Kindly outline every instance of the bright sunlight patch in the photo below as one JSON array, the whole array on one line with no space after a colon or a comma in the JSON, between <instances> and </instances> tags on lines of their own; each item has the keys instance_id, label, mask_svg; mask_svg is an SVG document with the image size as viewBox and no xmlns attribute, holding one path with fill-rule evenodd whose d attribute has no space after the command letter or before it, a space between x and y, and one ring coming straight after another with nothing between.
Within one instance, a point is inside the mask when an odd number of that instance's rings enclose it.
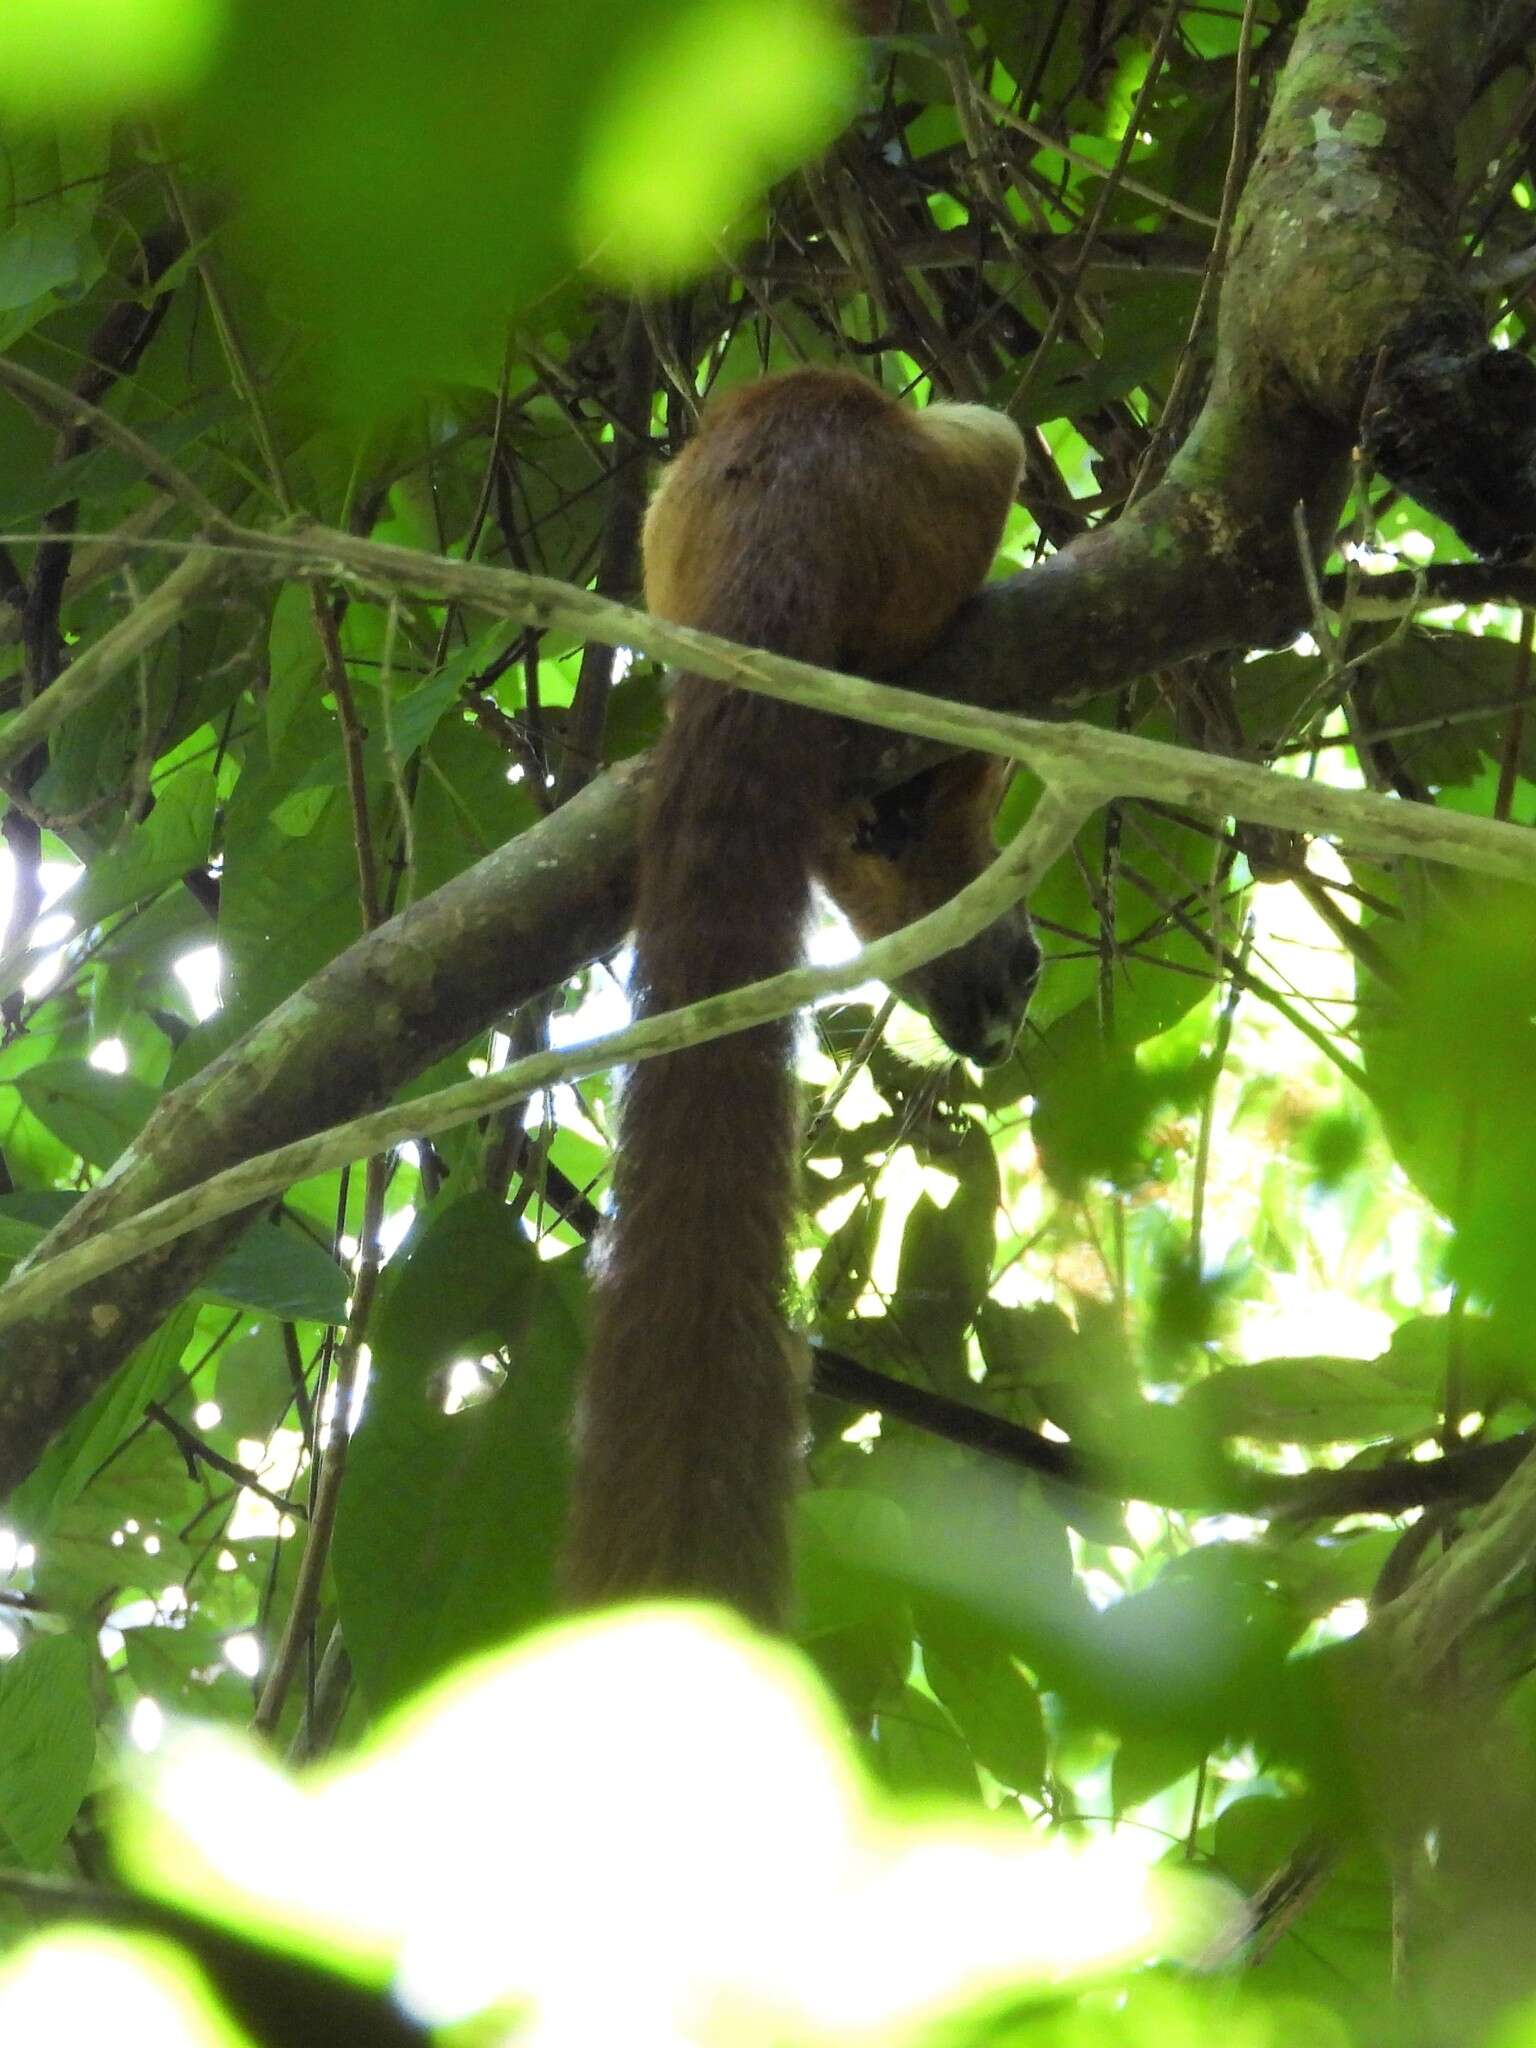
<instances>
[{"instance_id":1,"label":"bright sunlight patch","mask_svg":"<svg viewBox=\"0 0 1536 2048\"><path fill-rule=\"evenodd\" d=\"M369 1976L386 1949L395 1996L419 2020L435 2026L487 2012L518 2016L511 2039L528 2044L615 2041L896 2043L911 2039L938 2014L996 1996L1056 1992L1072 1981L1157 1955L1194 1955L1229 1909L1225 1892L1181 1874L1150 1874L1111 1843L1088 1855L1041 1841L1021 1819L893 1803L869 1786L831 1705L797 1657L708 1609L659 1607L564 1626L469 1667L390 1718L352 1762L295 1782L242 1742L201 1733L148 1767L151 1798L118 1835L130 1873L143 1887L338 1965L338 1944Z\"/></svg>"},{"instance_id":2,"label":"bright sunlight patch","mask_svg":"<svg viewBox=\"0 0 1536 2048\"><path fill-rule=\"evenodd\" d=\"M83 1928L66 1928L26 1946L0 1966L0 2038L23 2048L44 2044L110 2041L114 2048L245 2048L249 2038L222 2015L197 1970L183 1960L169 1944L142 1937L130 1938Z\"/></svg>"}]
</instances>

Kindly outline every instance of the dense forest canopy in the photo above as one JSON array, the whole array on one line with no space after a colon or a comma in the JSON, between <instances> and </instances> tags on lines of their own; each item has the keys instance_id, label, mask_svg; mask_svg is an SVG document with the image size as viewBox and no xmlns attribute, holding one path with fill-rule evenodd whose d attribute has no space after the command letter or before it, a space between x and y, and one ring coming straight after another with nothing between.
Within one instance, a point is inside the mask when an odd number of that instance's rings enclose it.
<instances>
[{"instance_id":1,"label":"dense forest canopy","mask_svg":"<svg viewBox=\"0 0 1536 2048\"><path fill-rule=\"evenodd\" d=\"M62 1909L178 1936L255 2041L421 2040L498 1997L523 2006L505 2037L538 2039L542 1977L486 1974L507 1874L484 1863L480 1800L526 1913L561 1924L549 1867L609 1873L585 1941L639 2001L708 1949L715 2006L664 2038L773 2039L1536 2040L1532 1627L1536 1086L1536 728L1528 728L1536 586L1532 10L1520 0L864 0L586 0L441 9L423 0L12 0L0 97L0 1240L0 1905L18 1938ZM806 1209L792 1307L815 1344L813 1438L796 1531L800 1665L735 1637L558 1635L397 1726L387 1711L552 1617L571 1412L623 1061L681 1041L688 1019L628 1038L622 975L637 809L671 663L847 714L846 787L879 796L962 743L1017 763L998 829L1025 874L1048 965L1014 1059L985 1073L950 1059L828 917L805 980L736 1004L735 1022L805 1003ZM896 394L998 405L1026 432L1026 468L993 583L895 690L690 638L635 609L645 496L712 391L806 361L854 367ZM163 1992L156 2039L229 2039L127 1947L19 1947L0 1990L17 2039L119 2029ZM162 1786L160 1822L112 1820L126 1764L178 1719L256 1733L283 1758L354 1757L307 1807L253 1760ZM997 1826L944 1890L838 1890L841 1849L912 1794ZM1126 1940L1114 1881L1019 1875L1007 1857L1066 1842L1215 1879ZM803 1884L828 1922L865 1930L869 2004L811 1970L807 1922L772 1917ZM673 1810L670 1876L710 1931L683 1956L663 1911L617 1931L618 1875L642 1893ZM776 1938L744 1961L720 1903L760 1891ZM1151 1950L1223 1969L1208 1983L1110 1974ZM693 1690L656 1712L651 1681L670 1657ZM452 1966L410 1945L436 1914Z\"/></svg>"}]
</instances>

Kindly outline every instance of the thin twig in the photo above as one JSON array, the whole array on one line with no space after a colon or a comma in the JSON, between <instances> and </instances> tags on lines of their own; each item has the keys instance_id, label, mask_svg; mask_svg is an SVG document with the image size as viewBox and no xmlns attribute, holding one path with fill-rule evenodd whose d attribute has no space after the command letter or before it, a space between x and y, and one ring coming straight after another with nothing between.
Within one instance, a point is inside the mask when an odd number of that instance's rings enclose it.
<instances>
[{"instance_id":1,"label":"thin twig","mask_svg":"<svg viewBox=\"0 0 1536 2048\"><path fill-rule=\"evenodd\" d=\"M83 649L55 680L0 728L0 778L5 776L63 721L92 700L122 670L177 626L214 580L228 572L228 559L205 547L196 547L117 623Z\"/></svg>"},{"instance_id":2,"label":"thin twig","mask_svg":"<svg viewBox=\"0 0 1536 2048\"><path fill-rule=\"evenodd\" d=\"M515 1062L494 1075L455 1084L409 1103L390 1107L241 1162L30 1268L17 1267L0 1292L0 1328L40 1309L88 1280L208 1222L251 1206L272 1192L347 1163L477 1119L524 1095L628 1061L652 1057L772 1020L873 977L892 981L973 937L1037 884L1080 826L1089 807L1081 798L1046 789L1025 827L984 873L941 908L835 966L796 969L675 1011L653 1016L583 1046L555 1049Z\"/></svg>"},{"instance_id":3,"label":"thin twig","mask_svg":"<svg viewBox=\"0 0 1536 2048\"><path fill-rule=\"evenodd\" d=\"M78 425L89 425L101 438L130 456L152 480L185 505L209 534L225 531L226 517L188 476L134 431L95 404L58 383L11 360L0 358L0 386L51 421L68 420Z\"/></svg>"},{"instance_id":4,"label":"thin twig","mask_svg":"<svg viewBox=\"0 0 1536 2048\"><path fill-rule=\"evenodd\" d=\"M144 1414L165 1429L193 1465L204 1465L230 1479L239 1487L257 1495L285 1514L302 1518L305 1510L293 1501L265 1486L249 1468L225 1456L190 1429L158 1402L150 1402L145 1407Z\"/></svg>"},{"instance_id":5,"label":"thin twig","mask_svg":"<svg viewBox=\"0 0 1536 2048\"><path fill-rule=\"evenodd\" d=\"M278 1722L316 1618L346 1466L354 1398L367 1327L380 1267L379 1232L382 1219L387 1161L381 1155L368 1160L358 1269L346 1336L337 1364L329 1433L306 1540L282 1637L253 1718L256 1733L269 1736Z\"/></svg>"}]
</instances>

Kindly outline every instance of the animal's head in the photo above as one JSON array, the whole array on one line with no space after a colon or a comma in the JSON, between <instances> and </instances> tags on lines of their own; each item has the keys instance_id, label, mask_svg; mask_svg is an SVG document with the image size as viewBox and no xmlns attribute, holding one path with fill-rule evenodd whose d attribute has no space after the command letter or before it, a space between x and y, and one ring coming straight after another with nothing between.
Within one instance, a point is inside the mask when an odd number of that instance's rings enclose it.
<instances>
[{"instance_id":1,"label":"animal's head","mask_svg":"<svg viewBox=\"0 0 1536 2048\"><path fill-rule=\"evenodd\" d=\"M1009 772L1006 764L988 756L966 755L944 762L882 795L839 808L832 816L818 857L817 875L864 941L884 936L939 906L980 873L994 856L993 819ZM981 1066L998 1064L1010 1055L1040 970L1041 955L1023 902L965 945L928 963L898 984L898 993L926 1014L949 1048Z\"/></svg>"}]
</instances>

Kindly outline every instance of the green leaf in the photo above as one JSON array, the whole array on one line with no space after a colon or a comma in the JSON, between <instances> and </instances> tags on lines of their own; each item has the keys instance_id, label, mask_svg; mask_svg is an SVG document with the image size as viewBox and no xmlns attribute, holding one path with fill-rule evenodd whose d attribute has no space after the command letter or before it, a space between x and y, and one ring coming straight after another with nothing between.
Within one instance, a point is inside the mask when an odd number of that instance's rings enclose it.
<instances>
[{"instance_id":1,"label":"green leaf","mask_svg":"<svg viewBox=\"0 0 1536 2048\"><path fill-rule=\"evenodd\" d=\"M879 1202L862 1196L842 1224L829 1237L812 1275L818 1327L825 1336L836 1330L851 1314L868 1281L870 1263L874 1253L883 1212ZM818 1184L813 1177L807 1183L813 1191Z\"/></svg>"},{"instance_id":2,"label":"green leaf","mask_svg":"<svg viewBox=\"0 0 1536 2048\"><path fill-rule=\"evenodd\" d=\"M201 1484L189 1476L183 1453L166 1432L158 1427L127 1435L116 1454L67 1505L56 1509L39 1552L33 1587L43 1606L95 1627L106 1599L119 1606L138 1593L157 1598L169 1586L185 1586L192 1559L188 1544L178 1532L204 1502Z\"/></svg>"},{"instance_id":3,"label":"green leaf","mask_svg":"<svg viewBox=\"0 0 1536 2048\"><path fill-rule=\"evenodd\" d=\"M182 771L166 779L157 792L154 809L130 834L93 860L60 905L74 916L79 926L88 927L114 912L146 900L207 862L212 838L217 792L212 780L201 773Z\"/></svg>"},{"instance_id":4,"label":"green leaf","mask_svg":"<svg viewBox=\"0 0 1536 2048\"><path fill-rule=\"evenodd\" d=\"M963 1653L953 1631L942 1648L924 1649L924 1671L932 1690L960 1728L975 1760L1013 1790L1035 1796L1041 1789L1046 1761L1046 1735L1040 1698L1032 1684L989 1633L978 1630L968 1653Z\"/></svg>"},{"instance_id":5,"label":"green leaf","mask_svg":"<svg viewBox=\"0 0 1536 2048\"><path fill-rule=\"evenodd\" d=\"M178 1627L155 1625L126 1629L123 1636L125 1661L129 1679L138 1692L179 1713L244 1722L251 1713L251 1686L224 1662L222 1637L211 1628L192 1623Z\"/></svg>"},{"instance_id":6,"label":"green leaf","mask_svg":"<svg viewBox=\"0 0 1536 2048\"><path fill-rule=\"evenodd\" d=\"M86 1790L95 1757L95 1735L89 1652L79 1640L68 1636L35 1637L19 1655L0 1666L0 1831L21 1862L32 1869L46 1869L64 1840Z\"/></svg>"},{"instance_id":7,"label":"green leaf","mask_svg":"<svg viewBox=\"0 0 1536 2048\"><path fill-rule=\"evenodd\" d=\"M1522 686L1520 653L1516 643L1495 633L1417 630L1392 636L1364 668L1372 727L1417 726L1425 728L1393 743L1408 773L1432 789L1471 784L1486 760L1500 761L1506 746L1511 714L1497 711L1476 719L1465 714L1515 697ZM1520 765L1527 777L1536 774L1536 737L1522 723L1517 745Z\"/></svg>"},{"instance_id":8,"label":"green leaf","mask_svg":"<svg viewBox=\"0 0 1536 2048\"><path fill-rule=\"evenodd\" d=\"M966 1337L990 1282L1000 1191L995 1153L981 1125L968 1119L954 1143L934 1155L937 1163L956 1177L954 1192L944 1205L925 1190L911 1208L903 1235L892 1315L913 1355L923 1358L926 1373L936 1385L958 1393L969 1386Z\"/></svg>"},{"instance_id":9,"label":"green leaf","mask_svg":"<svg viewBox=\"0 0 1536 2048\"><path fill-rule=\"evenodd\" d=\"M1370 929L1391 978L1386 986L1360 968L1358 1022L1368 1078L1390 1143L1404 1170L1457 1228L1448 1265L1478 1301L1527 1322L1536 1311L1536 1264L1529 1252L1536 1235L1536 1179L1530 1171L1536 1140L1536 896L1518 885L1409 870L1402 920L1377 919Z\"/></svg>"},{"instance_id":10,"label":"green leaf","mask_svg":"<svg viewBox=\"0 0 1536 2048\"><path fill-rule=\"evenodd\" d=\"M797 1500L794 1525L797 1634L856 1723L867 1719L877 1698L902 1682L911 1664L912 1620L900 1567L908 1561L909 1529L899 1507L877 1495L823 1486Z\"/></svg>"},{"instance_id":11,"label":"green leaf","mask_svg":"<svg viewBox=\"0 0 1536 2048\"><path fill-rule=\"evenodd\" d=\"M1374 1360L1343 1358L1277 1359L1260 1364L1225 1368L1190 1390L1182 1404L1202 1425L1220 1434L1273 1442L1317 1443L1360 1442L1383 1437L1412 1437L1433 1428L1439 1416L1443 1379L1433 1358L1407 1358L1389 1352Z\"/></svg>"},{"instance_id":12,"label":"green leaf","mask_svg":"<svg viewBox=\"0 0 1536 2048\"><path fill-rule=\"evenodd\" d=\"M26 1069L12 1083L30 1112L60 1141L93 1167L107 1167L138 1133L159 1101L159 1090L133 1077L106 1072L81 1059L55 1058Z\"/></svg>"},{"instance_id":13,"label":"green leaf","mask_svg":"<svg viewBox=\"0 0 1536 2048\"><path fill-rule=\"evenodd\" d=\"M244 1028L264 1015L359 936L356 853L348 806L336 791L321 791L294 801L320 806L316 816L273 822L287 798L289 765L250 782L243 776L228 818L219 928L229 991L225 1029ZM316 704L295 721L294 734L316 749L335 750L336 732Z\"/></svg>"},{"instance_id":14,"label":"green leaf","mask_svg":"<svg viewBox=\"0 0 1536 2048\"><path fill-rule=\"evenodd\" d=\"M1184 1735L1137 1729L1124 1734L1116 1750L1111 1773L1113 1810L1117 1816L1149 1800L1193 1773L1203 1760L1199 1746Z\"/></svg>"},{"instance_id":15,"label":"green leaf","mask_svg":"<svg viewBox=\"0 0 1536 2048\"><path fill-rule=\"evenodd\" d=\"M1119 873L1114 892L1115 971L1111 988L1113 1040L1122 1054L1171 1028L1208 994L1215 971L1201 933L1211 926L1214 854L1209 836L1133 805L1124 828L1134 839L1136 877ZM1031 896L1031 908L1063 956L1052 961L1031 1006L1031 1021L1045 1042L1025 1045L1025 1063L1032 1088L1049 1084L1055 1064L1055 1022L1081 1007L1100 1034L1101 912L1095 880L1106 871L1102 814L1078 832L1074 854L1059 860ZM1040 785L1023 772L1012 783L998 825L1004 837L1029 813ZM1216 936L1230 940L1242 909L1242 899L1227 898L1220 910ZM1172 728L1150 720L1142 729L1149 738L1175 739Z\"/></svg>"},{"instance_id":16,"label":"green leaf","mask_svg":"<svg viewBox=\"0 0 1536 2048\"><path fill-rule=\"evenodd\" d=\"M274 1315L246 1318L240 1329L219 1346L213 1395L221 1412L218 1441L223 1449L225 1436L233 1447L242 1437L264 1442L283 1420L293 1400L293 1379L280 1318Z\"/></svg>"},{"instance_id":17,"label":"green leaf","mask_svg":"<svg viewBox=\"0 0 1536 2048\"><path fill-rule=\"evenodd\" d=\"M143 487L143 464L110 444L97 446L26 482L13 477L0 492L0 516L12 521L30 518L64 503L96 504ZM136 435L173 462L208 434L211 428L228 417L229 403L222 399L189 407L169 417L134 426Z\"/></svg>"},{"instance_id":18,"label":"green leaf","mask_svg":"<svg viewBox=\"0 0 1536 2048\"><path fill-rule=\"evenodd\" d=\"M1146 384L1160 382L1170 373L1186 341L1198 293L1198 279L1171 277L1152 280L1125 280L1118 286L1100 344L1091 355L1068 348L1060 349L1052 363L1052 374L1036 382L1019 414L1019 425L1040 424L1061 418L1078 419Z\"/></svg>"},{"instance_id":19,"label":"green leaf","mask_svg":"<svg viewBox=\"0 0 1536 2048\"><path fill-rule=\"evenodd\" d=\"M868 1755L878 1775L890 1791L904 1795L941 1796L979 1802L980 1786L964 1737L946 1708L910 1684L875 1715Z\"/></svg>"},{"instance_id":20,"label":"green leaf","mask_svg":"<svg viewBox=\"0 0 1536 2048\"><path fill-rule=\"evenodd\" d=\"M13 1494L7 1508L16 1525L34 1540L43 1537L140 1420L146 1404L158 1399L168 1385L196 1323L196 1308L185 1304L176 1310L156 1334L140 1346L51 1444L34 1470Z\"/></svg>"},{"instance_id":21,"label":"green leaf","mask_svg":"<svg viewBox=\"0 0 1536 2048\"><path fill-rule=\"evenodd\" d=\"M590 253L572 227L573 196L588 143L610 114L610 83L636 52L660 47L681 8L676 0L567 0L560 6L461 9L448 35L436 0L367 0L328 15L321 35L309 0L230 0L209 89L195 109L195 138L220 174L242 193L242 243L257 273L305 325L306 366L351 420L434 380L495 387L509 317L567 275L574 259ZM490 92L485 121L464 118Z\"/></svg>"},{"instance_id":22,"label":"green leaf","mask_svg":"<svg viewBox=\"0 0 1536 2048\"><path fill-rule=\"evenodd\" d=\"M433 1210L380 1304L371 1333L373 1372L363 1421L352 1445L333 1551L341 1623L362 1690L375 1709L400 1698L463 1658L546 1616L552 1607L554 1555L563 1518L571 1388L581 1347L575 1262L541 1262L504 1204L479 1194ZM508 1377L497 1391L455 1415L443 1412L444 1375L456 1360L504 1353Z\"/></svg>"},{"instance_id":23,"label":"green leaf","mask_svg":"<svg viewBox=\"0 0 1536 2048\"><path fill-rule=\"evenodd\" d=\"M1187 1743L1191 1762L1220 1739L1239 1739L1261 1725L1279 1688L1282 1666L1303 1618L1273 1588L1264 1560L1241 1545L1213 1543L1174 1558L1150 1586L1113 1604L1099 1618L1091 1655L1077 1675L1083 1687L1079 1701L1093 1719L1123 1735L1158 1736Z\"/></svg>"},{"instance_id":24,"label":"green leaf","mask_svg":"<svg viewBox=\"0 0 1536 2048\"><path fill-rule=\"evenodd\" d=\"M14 107L55 111L77 118L82 110L94 113L142 111L165 104L197 79L217 35L220 17L213 0L8 0L6 100Z\"/></svg>"},{"instance_id":25,"label":"green leaf","mask_svg":"<svg viewBox=\"0 0 1536 2048\"><path fill-rule=\"evenodd\" d=\"M201 1291L245 1307L269 1311L282 1319L339 1324L345 1320L349 1284L347 1276L328 1251L288 1218L275 1223L265 1218L256 1222L222 1258L206 1277Z\"/></svg>"},{"instance_id":26,"label":"green leaf","mask_svg":"<svg viewBox=\"0 0 1536 2048\"><path fill-rule=\"evenodd\" d=\"M279 756L295 716L321 688L323 654L315 622L312 593L307 585L294 581L282 586L273 608L268 647L269 681L264 707L268 750L273 757Z\"/></svg>"},{"instance_id":27,"label":"green leaf","mask_svg":"<svg viewBox=\"0 0 1536 2048\"><path fill-rule=\"evenodd\" d=\"M101 275L102 263L90 232L100 178L109 160L111 140L106 124L72 121L57 133L42 124L12 119L5 128L0 183L0 347L9 347L60 304L77 296ZM14 64L14 45L7 44L7 70Z\"/></svg>"},{"instance_id":28,"label":"green leaf","mask_svg":"<svg viewBox=\"0 0 1536 2048\"><path fill-rule=\"evenodd\" d=\"M42 1238L80 1200L77 1195L60 1190L29 1190L0 1197L0 1259L9 1264L28 1255Z\"/></svg>"},{"instance_id":29,"label":"green leaf","mask_svg":"<svg viewBox=\"0 0 1536 2048\"><path fill-rule=\"evenodd\" d=\"M829 143L852 111L854 47L817 0L711 0L711 4L677 8L610 78L593 129L579 186L577 227L601 269L625 282L659 285L702 270L716 260L719 240L771 182Z\"/></svg>"},{"instance_id":30,"label":"green leaf","mask_svg":"<svg viewBox=\"0 0 1536 2048\"><path fill-rule=\"evenodd\" d=\"M1392 1889L1383 1862L1358 1840L1330 1869L1327 1884L1317 1890L1301 1912L1286 1917L1280 1939L1265 1954L1263 1974L1274 1994L1313 1998L1367 2024L1356 2040L1369 2038L1385 2006L1391 1975L1393 1910ZM1214 1867L1246 1892L1255 1892L1285 1869L1289 1858L1312 1841L1317 1813L1309 1802L1256 1793L1233 1802L1218 1817L1214 1840Z\"/></svg>"}]
</instances>

